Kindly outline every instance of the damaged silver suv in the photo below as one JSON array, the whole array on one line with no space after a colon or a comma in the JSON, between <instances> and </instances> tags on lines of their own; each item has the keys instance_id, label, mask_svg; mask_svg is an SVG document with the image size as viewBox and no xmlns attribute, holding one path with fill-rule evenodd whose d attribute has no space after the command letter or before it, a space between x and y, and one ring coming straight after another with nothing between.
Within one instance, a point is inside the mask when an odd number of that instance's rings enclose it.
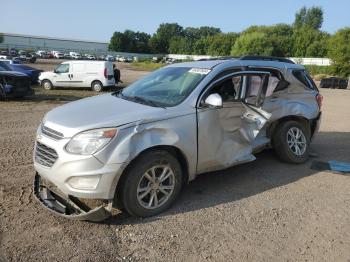
<instances>
[{"instance_id":1,"label":"damaged silver suv","mask_svg":"<svg viewBox=\"0 0 350 262\"><path fill-rule=\"evenodd\" d=\"M303 67L286 59L254 56L235 59L221 59L173 64L160 69L137 81L121 91L84 99L58 107L47 113L37 131L34 155L35 178L34 191L37 198L46 208L67 218L96 221L104 220L110 215L113 207L122 208L132 215L143 217L155 215L167 209L178 196L183 185L196 178L198 174L222 169L255 160L253 153L269 147L273 148L281 160L292 163L303 163L308 159L311 139L317 131L320 122L322 97L314 83Z\"/></svg>"}]
</instances>

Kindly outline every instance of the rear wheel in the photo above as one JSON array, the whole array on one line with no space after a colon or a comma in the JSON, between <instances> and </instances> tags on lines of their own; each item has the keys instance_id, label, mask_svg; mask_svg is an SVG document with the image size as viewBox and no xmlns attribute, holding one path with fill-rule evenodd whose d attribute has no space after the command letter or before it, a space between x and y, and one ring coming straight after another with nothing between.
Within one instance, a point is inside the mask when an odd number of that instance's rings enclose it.
<instances>
[{"instance_id":1,"label":"rear wheel","mask_svg":"<svg viewBox=\"0 0 350 262\"><path fill-rule=\"evenodd\" d=\"M175 157L166 151L157 151L149 151L143 155L133 163L131 167L127 172L126 177L121 188L121 194L119 194L123 203L123 206L128 213L134 216L145 217L156 215L169 208L179 194L182 186L182 171L179 163Z\"/></svg>"},{"instance_id":2,"label":"rear wheel","mask_svg":"<svg viewBox=\"0 0 350 262\"><path fill-rule=\"evenodd\" d=\"M92 90L96 92L101 92L103 88L103 86L101 82L99 81L93 81L91 85Z\"/></svg>"},{"instance_id":3,"label":"rear wheel","mask_svg":"<svg viewBox=\"0 0 350 262\"><path fill-rule=\"evenodd\" d=\"M297 121L287 121L281 123L276 129L273 136L273 145L278 157L282 160L286 162L299 164L304 162L308 160L310 151L310 129L307 125Z\"/></svg>"},{"instance_id":4,"label":"rear wheel","mask_svg":"<svg viewBox=\"0 0 350 262\"><path fill-rule=\"evenodd\" d=\"M42 86L45 90L49 90L53 89L53 85L52 85L51 81L47 80L43 80L42 82Z\"/></svg>"}]
</instances>

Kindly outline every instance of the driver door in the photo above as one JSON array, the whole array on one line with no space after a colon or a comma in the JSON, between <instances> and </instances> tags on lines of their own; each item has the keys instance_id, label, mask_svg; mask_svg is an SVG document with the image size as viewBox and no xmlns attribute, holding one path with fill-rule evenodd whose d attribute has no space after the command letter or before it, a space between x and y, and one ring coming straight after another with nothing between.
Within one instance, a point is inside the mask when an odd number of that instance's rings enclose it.
<instances>
[{"instance_id":1,"label":"driver door","mask_svg":"<svg viewBox=\"0 0 350 262\"><path fill-rule=\"evenodd\" d=\"M262 71L243 71L245 72L232 73L212 83L201 98L199 104L197 111L198 125L198 153L197 172L200 173L222 169L237 164L256 160L252 153L252 144L254 140L271 115L261 109L267 88L270 73ZM204 101L211 94L219 94L222 99L222 106L218 107L207 106Z\"/></svg>"},{"instance_id":2,"label":"driver door","mask_svg":"<svg viewBox=\"0 0 350 262\"><path fill-rule=\"evenodd\" d=\"M55 69L53 79L53 85L57 87L61 87L70 86L71 79L70 76L70 64L68 63L65 63L61 64Z\"/></svg>"}]
</instances>

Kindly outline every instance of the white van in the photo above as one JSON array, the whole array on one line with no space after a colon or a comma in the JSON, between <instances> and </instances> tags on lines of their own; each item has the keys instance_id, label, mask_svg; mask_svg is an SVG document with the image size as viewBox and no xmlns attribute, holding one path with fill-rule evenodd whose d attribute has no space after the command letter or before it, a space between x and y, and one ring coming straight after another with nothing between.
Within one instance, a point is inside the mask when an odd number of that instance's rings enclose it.
<instances>
[{"instance_id":1,"label":"white van","mask_svg":"<svg viewBox=\"0 0 350 262\"><path fill-rule=\"evenodd\" d=\"M39 81L41 85L44 89L51 89L54 87L91 87L93 91L102 91L103 87L114 86L115 82L113 68L113 63L106 61L68 61L62 63L52 72L45 72L41 73L39 77Z\"/></svg>"}]
</instances>

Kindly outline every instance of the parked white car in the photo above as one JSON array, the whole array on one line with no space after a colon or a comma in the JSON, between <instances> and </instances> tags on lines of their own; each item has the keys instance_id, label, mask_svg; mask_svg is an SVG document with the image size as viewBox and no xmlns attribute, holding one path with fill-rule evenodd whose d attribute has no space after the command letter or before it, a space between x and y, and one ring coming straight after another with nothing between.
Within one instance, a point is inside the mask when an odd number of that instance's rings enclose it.
<instances>
[{"instance_id":1,"label":"parked white car","mask_svg":"<svg viewBox=\"0 0 350 262\"><path fill-rule=\"evenodd\" d=\"M115 60L115 58L111 55L107 55L105 58L106 61L109 61L114 62Z\"/></svg>"},{"instance_id":2,"label":"parked white car","mask_svg":"<svg viewBox=\"0 0 350 262\"><path fill-rule=\"evenodd\" d=\"M44 58L49 58L49 55L47 51L40 50L35 53L39 56L37 57Z\"/></svg>"},{"instance_id":3,"label":"parked white car","mask_svg":"<svg viewBox=\"0 0 350 262\"><path fill-rule=\"evenodd\" d=\"M96 60L96 57L93 55L90 54L86 55L86 56L88 60Z\"/></svg>"},{"instance_id":4,"label":"parked white car","mask_svg":"<svg viewBox=\"0 0 350 262\"><path fill-rule=\"evenodd\" d=\"M59 59L63 59L64 58L64 54L62 52L56 51L52 51L51 53L53 54L54 58Z\"/></svg>"},{"instance_id":5,"label":"parked white car","mask_svg":"<svg viewBox=\"0 0 350 262\"><path fill-rule=\"evenodd\" d=\"M114 86L115 82L113 70L113 63L106 61L69 61L61 63L53 72L44 72L40 74L39 79L40 84L43 88L48 90L54 87L91 87L93 91L97 91L98 92L102 91L103 87Z\"/></svg>"},{"instance_id":6,"label":"parked white car","mask_svg":"<svg viewBox=\"0 0 350 262\"><path fill-rule=\"evenodd\" d=\"M69 54L72 59L77 59L75 60L81 59L81 54L76 52L69 52Z\"/></svg>"}]
</instances>

